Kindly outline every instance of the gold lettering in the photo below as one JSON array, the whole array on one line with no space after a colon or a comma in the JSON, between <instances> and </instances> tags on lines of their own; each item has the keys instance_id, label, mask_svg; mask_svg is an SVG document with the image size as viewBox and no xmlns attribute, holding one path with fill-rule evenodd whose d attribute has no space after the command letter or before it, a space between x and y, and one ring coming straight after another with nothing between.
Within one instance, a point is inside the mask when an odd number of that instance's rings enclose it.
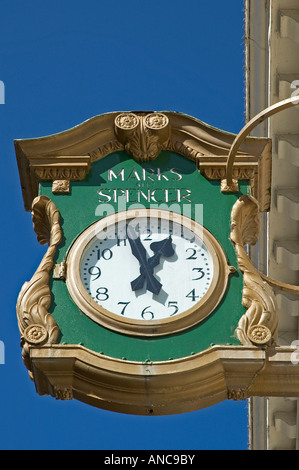
<instances>
[{"instance_id":1,"label":"gold lettering","mask_svg":"<svg viewBox=\"0 0 299 470\"><path fill-rule=\"evenodd\" d=\"M139 203L140 201L140 196L142 196L148 203L150 200L150 191L149 189L147 195L141 190L137 190L138 200Z\"/></svg>"},{"instance_id":2,"label":"gold lettering","mask_svg":"<svg viewBox=\"0 0 299 470\"><path fill-rule=\"evenodd\" d=\"M175 168L170 168L169 172L173 174L178 176L179 177L173 180L178 181L182 179L182 175L176 171L175 172Z\"/></svg>"},{"instance_id":3,"label":"gold lettering","mask_svg":"<svg viewBox=\"0 0 299 470\"><path fill-rule=\"evenodd\" d=\"M177 190L173 188L167 188L169 189L165 189L165 202L169 203L176 202L177 202L177 194L176 192Z\"/></svg>"},{"instance_id":4,"label":"gold lettering","mask_svg":"<svg viewBox=\"0 0 299 470\"><path fill-rule=\"evenodd\" d=\"M124 196L126 194L126 190L120 189L113 189L113 201L115 204L118 200L118 197Z\"/></svg>"},{"instance_id":5,"label":"gold lettering","mask_svg":"<svg viewBox=\"0 0 299 470\"><path fill-rule=\"evenodd\" d=\"M167 182L168 180L168 178L163 174L163 170L161 174L161 169L159 168L157 168L157 177L158 181L162 181L161 180L163 177Z\"/></svg>"},{"instance_id":6,"label":"gold lettering","mask_svg":"<svg viewBox=\"0 0 299 470\"><path fill-rule=\"evenodd\" d=\"M137 190L135 189L131 189L127 190L127 202L135 203L139 202L137 200Z\"/></svg>"},{"instance_id":7,"label":"gold lettering","mask_svg":"<svg viewBox=\"0 0 299 470\"><path fill-rule=\"evenodd\" d=\"M192 202L190 198L191 194L191 190L184 188L159 188L151 189L145 188L141 189L137 188L125 188L127 189L116 188L112 189L108 188L104 188L97 191L99 198L99 202L103 203L107 203L111 201L115 203L119 203L119 199L126 203L134 203L149 202L151 201L155 203L172 203L176 202L181 203L185 201Z\"/></svg>"},{"instance_id":8,"label":"gold lettering","mask_svg":"<svg viewBox=\"0 0 299 470\"><path fill-rule=\"evenodd\" d=\"M112 169L109 169L108 172L108 181L112 181L112 177L113 178L117 179L120 175L121 177L121 181L124 181L125 176L124 173L124 168L122 168L116 175Z\"/></svg>"},{"instance_id":9,"label":"gold lettering","mask_svg":"<svg viewBox=\"0 0 299 470\"><path fill-rule=\"evenodd\" d=\"M104 191L108 192L109 193L110 193L110 189L105 189L101 190L98 190L99 197L100 196L101 196L105 198L107 198L103 200L99 198L99 202L110 202L111 200L111 196L109 194L105 194Z\"/></svg>"},{"instance_id":10,"label":"gold lettering","mask_svg":"<svg viewBox=\"0 0 299 470\"><path fill-rule=\"evenodd\" d=\"M180 201L178 198L178 202L180 202L182 198L183 199L184 199L189 202L193 202L189 199L188 198L191 194L191 190L185 188L180 191L186 191L187 194L183 194L183 196L181 193L181 196Z\"/></svg>"},{"instance_id":11,"label":"gold lettering","mask_svg":"<svg viewBox=\"0 0 299 470\"><path fill-rule=\"evenodd\" d=\"M150 197L152 201L159 203L163 202L163 199L161 200L156 199L156 192L159 191L164 191L161 189L155 189L151 191Z\"/></svg>"},{"instance_id":12,"label":"gold lettering","mask_svg":"<svg viewBox=\"0 0 299 470\"><path fill-rule=\"evenodd\" d=\"M127 180L134 178L135 178L139 181L140 181L140 177L136 169L134 168L133 168L130 173L128 177L127 176Z\"/></svg>"},{"instance_id":13,"label":"gold lettering","mask_svg":"<svg viewBox=\"0 0 299 470\"><path fill-rule=\"evenodd\" d=\"M151 181L154 181L154 178L153 178L149 175L146 173L149 172L152 174L156 173L154 172L156 171L152 168L146 168L148 169L143 168L142 171L142 177L143 181L146 181L147 179Z\"/></svg>"}]
</instances>

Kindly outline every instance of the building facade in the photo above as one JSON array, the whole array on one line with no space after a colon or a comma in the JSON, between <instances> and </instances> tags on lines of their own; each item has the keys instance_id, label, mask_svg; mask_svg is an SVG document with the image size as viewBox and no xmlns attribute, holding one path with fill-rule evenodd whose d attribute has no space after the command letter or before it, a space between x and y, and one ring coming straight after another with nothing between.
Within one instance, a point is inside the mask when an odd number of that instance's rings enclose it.
<instances>
[{"instance_id":1,"label":"building facade","mask_svg":"<svg viewBox=\"0 0 299 470\"><path fill-rule=\"evenodd\" d=\"M295 105L274 115L255 129L251 135L269 137L272 141L272 170L271 203L270 211L262 215L262 229L259 243L251 253L252 258L259 269L271 278L290 285L290 289L275 289L279 308L278 344L298 346L299 342L298 320L299 314L299 297L291 287L299 285L299 107ZM299 0L245 0L245 25L246 120L248 121L265 109L281 101L298 95L299 87ZM299 399L283 397L257 397L250 399L249 412L249 440L251 450L295 450L299 448L298 433Z\"/></svg>"}]
</instances>

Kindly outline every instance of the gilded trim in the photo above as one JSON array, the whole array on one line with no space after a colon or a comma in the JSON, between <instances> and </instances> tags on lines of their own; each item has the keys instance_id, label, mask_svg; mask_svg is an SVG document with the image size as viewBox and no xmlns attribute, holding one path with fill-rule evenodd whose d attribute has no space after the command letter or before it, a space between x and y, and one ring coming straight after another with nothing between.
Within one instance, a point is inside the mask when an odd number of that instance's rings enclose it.
<instances>
[{"instance_id":1,"label":"gilded trim","mask_svg":"<svg viewBox=\"0 0 299 470\"><path fill-rule=\"evenodd\" d=\"M31 370L29 358L29 345L55 344L59 336L59 329L53 317L47 312L51 304L51 293L49 284L50 278L50 273L54 265L54 258L58 244L60 243L62 236L60 225L60 215L55 205L50 199L45 196L40 196L33 200L32 209L32 216L33 224L38 240L42 244L49 244L48 248L38 268L29 282L24 283L19 294L16 307L18 323L21 339L22 353L24 362L27 368Z\"/></svg>"},{"instance_id":2,"label":"gilded trim","mask_svg":"<svg viewBox=\"0 0 299 470\"><path fill-rule=\"evenodd\" d=\"M34 369L34 379L37 392L41 395L50 395L58 399L76 399L92 406L117 412L141 415L166 415L188 412L211 406L227 399L240 400L253 396L282 396L297 397L299 393L299 367L292 363L292 357L297 348L288 346L266 349L266 350L252 346L228 346L215 345L200 353L174 360L146 363L136 362L114 358L97 353L79 345L55 345L50 347L44 345L39 348L31 346L30 356Z\"/></svg>"},{"instance_id":3,"label":"gilded trim","mask_svg":"<svg viewBox=\"0 0 299 470\"><path fill-rule=\"evenodd\" d=\"M167 144L169 137L169 119L164 113L150 113L144 116L142 115L139 116L133 113L120 113L115 119L115 131L119 141L123 143L125 151L135 159L138 161L147 161L155 159L163 149L167 148Z\"/></svg>"},{"instance_id":4,"label":"gilded trim","mask_svg":"<svg viewBox=\"0 0 299 470\"><path fill-rule=\"evenodd\" d=\"M278 308L275 295L269 284L265 282L258 271L253 265L247 254L245 247L246 244L253 245L257 242L259 234L259 211L258 202L251 196L241 196L232 208L231 217L231 232L230 237L235 247L239 268L243 274L244 283L242 299L243 306L247 308L246 313L240 319L236 332L240 342L244 345L252 344L259 345L268 345L274 342L276 338L278 323Z\"/></svg>"},{"instance_id":5,"label":"gilded trim","mask_svg":"<svg viewBox=\"0 0 299 470\"><path fill-rule=\"evenodd\" d=\"M25 209L30 210L32 201L38 194L38 185L41 180L54 180L53 192L69 192L69 186L62 181L84 180L89 171L92 163L116 151L125 151L138 161L150 160L157 157L162 149L176 152L196 163L200 171L206 178L219 180L223 183L226 176L226 165L229 152L236 135L212 127L192 117L179 113L166 111L164 112L119 112L109 113L94 117L75 127L58 134L32 139L15 140L15 147L24 199ZM245 139L237 153L234 166L234 178L249 180L254 197L259 201L260 210L268 210L270 205L271 155L271 140L264 138L249 137Z\"/></svg>"}]
</instances>

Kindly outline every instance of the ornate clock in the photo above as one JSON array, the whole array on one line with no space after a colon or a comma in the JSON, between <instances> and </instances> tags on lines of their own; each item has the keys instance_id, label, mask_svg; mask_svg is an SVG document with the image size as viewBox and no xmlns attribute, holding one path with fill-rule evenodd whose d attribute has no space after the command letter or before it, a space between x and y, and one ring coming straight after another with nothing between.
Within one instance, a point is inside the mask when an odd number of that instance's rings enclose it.
<instances>
[{"instance_id":1,"label":"ornate clock","mask_svg":"<svg viewBox=\"0 0 299 470\"><path fill-rule=\"evenodd\" d=\"M208 316L220 301L226 288L230 270L223 250L213 235L201 225L185 216L167 211L151 209L125 211L108 216L92 225L79 236L71 248L67 258L67 286L74 301L85 314L98 323L123 333L138 335L163 335L183 330L196 324Z\"/></svg>"},{"instance_id":2,"label":"ornate clock","mask_svg":"<svg viewBox=\"0 0 299 470\"><path fill-rule=\"evenodd\" d=\"M271 289L250 262L244 244L257 241L259 210L269 210L270 196L271 141L247 137L236 157L232 192L227 193L226 166L228 153L235 136L207 125L189 116L172 112L127 112L100 115L58 135L15 141L25 208L32 213L33 225L39 241L49 245L34 275L21 289L17 303L17 314L24 362L40 395L48 394L60 399L76 398L93 406L126 413L145 414L168 414L196 410L229 398L261 394L291 383L280 376L273 382L276 355L266 366L265 351L255 345L271 345L277 329L277 308ZM261 376L269 377L269 387L264 387ZM203 221L199 221L197 207L203 208Z\"/></svg>"}]
</instances>

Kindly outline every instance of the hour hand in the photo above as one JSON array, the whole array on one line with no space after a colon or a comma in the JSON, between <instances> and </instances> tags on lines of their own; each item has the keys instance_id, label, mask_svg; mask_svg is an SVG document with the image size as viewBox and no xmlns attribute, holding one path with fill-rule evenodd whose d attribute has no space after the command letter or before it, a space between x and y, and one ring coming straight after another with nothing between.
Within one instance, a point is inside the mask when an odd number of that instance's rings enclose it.
<instances>
[{"instance_id":1,"label":"hour hand","mask_svg":"<svg viewBox=\"0 0 299 470\"><path fill-rule=\"evenodd\" d=\"M160 282L154 277L153 272L153 267L155 266L150 264L147 258L147 254L146 250L142 244L140 237L136 233L134 229L127 224L127 232L128 238L132 252L132 254L136 257L140 264L140 276L133 281L131 283L132 290L135 291L143 288L146 282L146 289L154 294L158 294L160 291L162 286Z\"/></svg>"},{"instance_id":2,"label":"hour hand","mask_svg":"<svg viewBox=\"0 0 299 470\"><path fill-rule=\"evenodd\" d=\"M159 265L161 256L165 257L169 257L173 256L175 252L173 247L172 244L172 238L170 235L169 237L163 240L151 243L150 247L154 254L148 261L151 267L155 267L155 266Z\"/></svg>"}]
</instances>

